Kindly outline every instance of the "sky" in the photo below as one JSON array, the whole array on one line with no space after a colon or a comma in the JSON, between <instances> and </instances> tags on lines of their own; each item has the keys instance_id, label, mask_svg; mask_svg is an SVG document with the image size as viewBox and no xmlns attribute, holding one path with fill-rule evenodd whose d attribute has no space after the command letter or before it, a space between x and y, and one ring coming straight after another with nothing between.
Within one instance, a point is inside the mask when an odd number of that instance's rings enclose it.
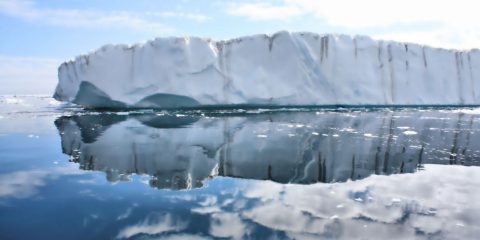
<instances>
[{"instance_id":1,"label":"sky","mask_svg":"<svg viewBox=\"0 0 480 240\"><path fill-rule=\"evenodd\" d=\"M131 44L166 36L201 36L219 40L260 33L272 33L283 30L294 31L306 31L320 33L339 33L353 35L366 35L378 39L418 43L436 47L462 49L480 48L480 16L478 12L477 1L471 0L316 0L270 0L266 1L250 0L243 1L233 0L108 0L97 1L76 0L0 0L0 94L52 94L57 80L57 68L62 62L110 43L117 44Z\"/></svg>"}]
</instances>

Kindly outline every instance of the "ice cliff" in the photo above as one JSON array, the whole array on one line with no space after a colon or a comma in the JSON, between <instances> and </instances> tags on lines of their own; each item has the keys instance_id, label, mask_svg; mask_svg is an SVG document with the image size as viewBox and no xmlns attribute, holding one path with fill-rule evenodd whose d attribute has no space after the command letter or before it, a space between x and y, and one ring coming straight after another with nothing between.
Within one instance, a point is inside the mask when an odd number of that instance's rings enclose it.
<instances>
[{"instance_id":1,"label":"ice cliff","mask_svg":"<svg viewBox=\"0 0 480 240\"><path fill-rule=\"evenodd\" d=\"M353 37L342 35L320 35L312 33L298 33L280 32L272 35L257 35L225 41L216 41L196 37L170 38L160 38L133 46L121 45L107 45L90 54L78 56L75 60L64 63L59 67L59 80L54 96L58 100L71 102L89 107L130 108L165 108L231 105L329 105L480 105L480 50L460 51L432 48L415 44L373 40L362 36Z\"/></svg>"}]
</instances>

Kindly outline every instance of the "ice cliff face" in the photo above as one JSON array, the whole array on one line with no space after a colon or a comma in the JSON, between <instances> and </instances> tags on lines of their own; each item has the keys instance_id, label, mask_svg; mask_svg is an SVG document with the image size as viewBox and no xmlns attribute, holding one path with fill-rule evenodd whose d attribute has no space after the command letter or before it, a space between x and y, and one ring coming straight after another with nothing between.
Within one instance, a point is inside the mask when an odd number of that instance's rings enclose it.
<instances>
[{"instance_id":1,"label":"ice cliff face","mask_svg":"<svg viewBox=\"0 0 480 240\"><path fill-rule=\"evenodd\" d=\"M254 105L480 105L480 50L460 51L431 48L419 45L380 41L375 41L367 37L352 37L341 35L321 35L310 33L298 33L280 32L273 35L258 35L226 41L216 41L194 37L178 38L159 38L141 45L108 45L90 54L77 57L74 61L66 62L59 67L59 82L54 95L57 100L68 101L91 107L116 107L165 108L244 104Z\"/></svg>"}]
</instances>

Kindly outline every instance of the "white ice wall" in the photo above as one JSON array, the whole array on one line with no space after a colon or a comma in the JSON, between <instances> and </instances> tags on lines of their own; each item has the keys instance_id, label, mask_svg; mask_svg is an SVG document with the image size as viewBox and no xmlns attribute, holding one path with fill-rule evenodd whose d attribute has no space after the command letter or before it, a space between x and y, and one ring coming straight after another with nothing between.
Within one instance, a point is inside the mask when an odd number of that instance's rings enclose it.
<instances>
[{"instance_id":1,"label":"white ice wall","mask_svg":"<svg viewBox=\"0 0 480 240\"><path fill-rule=\"evenodd\" d=\"M378 41L363 36L351 37L343 35L321 35L310 33L298 33L280 32L273 35L258 35L217 42L208 39L194 38L159 38L141 45L130 46L118 45L107 45L90 54L77 57L74 61L66 62L59 67L59 81L55 95L58 100L74 101L82 81L89 82L108 95L111 99L132 106L143 98L159 93L164 93L185 96L195 99L202 105L233 104L314 105L457 105L480 104L480 50L462 51L438 49L412 44ZM101 107L102 103L90 103Z\"/></svg>"}]
</instances>

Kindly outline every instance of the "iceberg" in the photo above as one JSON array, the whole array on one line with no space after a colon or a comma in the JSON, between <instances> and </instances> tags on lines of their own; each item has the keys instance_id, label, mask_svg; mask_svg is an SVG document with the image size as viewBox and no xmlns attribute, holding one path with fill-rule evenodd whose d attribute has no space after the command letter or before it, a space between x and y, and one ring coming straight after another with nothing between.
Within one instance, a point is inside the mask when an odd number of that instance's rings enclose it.
<instances>
[{"instance_id":1,"label":"iceberg","mask_svg":"<svg viewBox=\"0 0 480 240\"><path fill-rule=\"evenodd\" d=\"M77 57L60 65L58 72L59 81L54 94L55 99L93 108L190 108L246 105L261 106L417 106L433 105L454 106L480 105L480 50L462 51L432 48L416 44L374 40L368 37L325 34L279 32L272 35L256 35L223 41L194 37L177 37L159 38L142 44L130 45L106 45L91 53Z\"/></svg>"}]
</instances>

